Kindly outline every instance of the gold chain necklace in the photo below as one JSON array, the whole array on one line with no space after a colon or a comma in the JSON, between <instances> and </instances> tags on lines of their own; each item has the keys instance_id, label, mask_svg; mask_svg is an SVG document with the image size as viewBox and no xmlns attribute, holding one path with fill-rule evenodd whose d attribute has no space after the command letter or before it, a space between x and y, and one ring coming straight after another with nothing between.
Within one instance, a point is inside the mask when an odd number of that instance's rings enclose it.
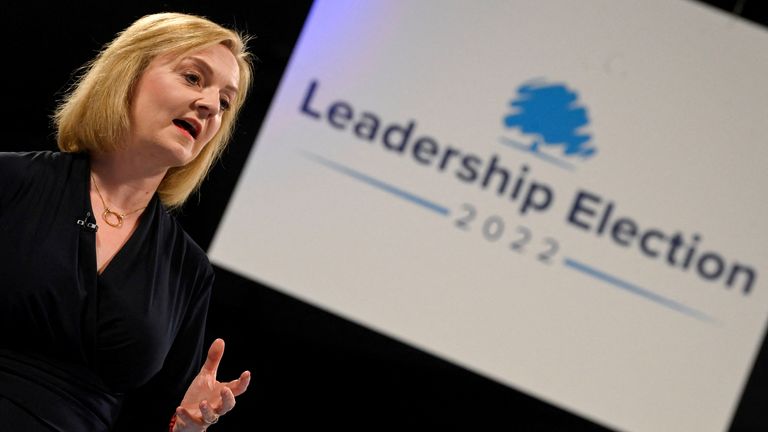
<instances>
[{"instance_id":1,"label":"gold chain necklace","mask_svg":"<svg viewBox=\"0 0 768 432\"><path fill-rule=\"evenodd\" d=\"M91 177L96 190L99 197L105 210L102 214L102 219L109 225L116 228L120 228L123 224L123 220L125 216L135 213L147 207L145 206L126 213L119 213L114 211L109 208L100 192L100 191L92 173Z\"/></svg>"}]
</instances>

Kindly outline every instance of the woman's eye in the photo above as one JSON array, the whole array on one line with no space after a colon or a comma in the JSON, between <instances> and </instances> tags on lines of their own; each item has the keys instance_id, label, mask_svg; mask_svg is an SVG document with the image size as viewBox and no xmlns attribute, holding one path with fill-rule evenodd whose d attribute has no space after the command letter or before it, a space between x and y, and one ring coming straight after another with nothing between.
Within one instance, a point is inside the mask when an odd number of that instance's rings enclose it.
<instances>
[{"instance_id":1,"label":"woman's eye","mask_svg":"<svg viewBox=\"0 0 768 432\"><path fill-rule=\"evenodd\" d=\"M230 102L225 99L221 99L220 102L220 106L222 111L225 111L229 109L230 107Z\"/></svg>"},{"instance_id":2,"label":"woman's eye","mask_svg":"<svg viewBox=\"0 0 768 432\"><path fill-rule=\"evenodd\" d=\"M185 80L189 83L195 85L199 84L201 79L200 76L194 73L188 73L184 74L184 76Z\"/></svg>"}]
</instances>

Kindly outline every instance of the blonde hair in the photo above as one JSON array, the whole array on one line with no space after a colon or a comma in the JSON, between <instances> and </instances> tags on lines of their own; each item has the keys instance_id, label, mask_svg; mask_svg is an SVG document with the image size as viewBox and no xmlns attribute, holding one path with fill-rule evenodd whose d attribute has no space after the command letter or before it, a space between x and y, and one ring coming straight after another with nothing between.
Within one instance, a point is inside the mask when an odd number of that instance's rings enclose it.
<instances>
[{"instance_id":1,"label":"blonde hair","mask_svg":"<svg viewBox=\"0 0 768 432\"><path fill-rule=\"evenodd\" d=\"M231 136L237 115L243 105L252 77L252 57L247 51L248 36L223 27L201 16L178 13L158 13L142 17L117 35L115 39L105 46L97 56L83 67L81 74L54 112L53 120L57 130L57 141L59 149L64 152L108 152L114 149L130 128L130 107L132 92L145 69L155 57L167 54L179 56L220 43L232 52L239 64L239 92L222 116L221 127L196 158L185 166L170 168L158 188L159 198L167 208L178 208L198 189L214 163L220 156Z\"/></svg>"}]
</instances>

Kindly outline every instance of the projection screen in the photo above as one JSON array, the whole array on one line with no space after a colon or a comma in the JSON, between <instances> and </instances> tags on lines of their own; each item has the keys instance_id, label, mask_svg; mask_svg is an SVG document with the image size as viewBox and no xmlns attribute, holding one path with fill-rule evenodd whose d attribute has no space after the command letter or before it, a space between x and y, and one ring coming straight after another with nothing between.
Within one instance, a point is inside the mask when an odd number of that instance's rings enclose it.
<instances>
[{"instance_id":1,"label":"projection screen","mask_svg":"<svg viewBox=\"0 0 768 432\"><path fill-rule=\"evenodd\" d=\"M763 29L690 1L453 1L319 0L313 6L272 105L209 251L213 263L608 427L634 431L680 430L723 431L729 424L764 334L768 315L767 204L762 191L768 181L765 121L768 117L768 33Z\"/></svg>"}]
</instances>

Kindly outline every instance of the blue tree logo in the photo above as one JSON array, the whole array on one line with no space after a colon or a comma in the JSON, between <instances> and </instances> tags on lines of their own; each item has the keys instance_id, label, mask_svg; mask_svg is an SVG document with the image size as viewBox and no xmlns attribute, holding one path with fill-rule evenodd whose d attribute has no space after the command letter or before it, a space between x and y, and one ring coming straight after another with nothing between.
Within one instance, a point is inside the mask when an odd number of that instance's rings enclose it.
<instances>
[{"instance_id":1,"label":"blue tree logo","mask_svg":"<svg viewBox=\"0 0 768 432\"><path fill-rule=\"evenodd\" d=\"M542 145L555 147L562 146L562 156L567 157L575 157L588 158L596 154L596 148L588 146L591 135L579 131L589 123L587 110L577 103L578 97L577 93L569 89L564 84L548 84L541 81L534 81L521 85L517 90L517 96L509 103L515 112L504 117L504 125L508 128L517 128L523 134L532 136L533 140L526 149L534 153L541 153Z\"/></svg>"}]
</instances>

